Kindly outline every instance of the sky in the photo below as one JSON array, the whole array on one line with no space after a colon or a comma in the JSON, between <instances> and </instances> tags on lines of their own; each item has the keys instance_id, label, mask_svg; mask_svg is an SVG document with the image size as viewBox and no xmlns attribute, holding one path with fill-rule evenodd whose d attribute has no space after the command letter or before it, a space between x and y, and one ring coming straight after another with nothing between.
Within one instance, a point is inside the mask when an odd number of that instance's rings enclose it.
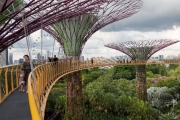
<instances>
[{"instance_id":1,"label":"sky","mask_svg":"<svg viewBox=\"0 0 180 120\"><path fill-rule=\"evenodd\" d=\"M176 39L180 40L180 0L143 0L143 6L138 13L130 17L111 24L105 27L93 34L91 38L87 41L84 47L82 54L85 58L89 58L95 56L101 56L108 57L120 55L124 55L120 52L109 48L104 47L104 45L109 43L116 42L120 42L137 40L166 39ZM54 46L54 40L51 36L44 32L43 33L43 45L42 43L43 51L43 55L45 55L47 50L52 52L54 47L54 54L58 54L59 49L60 45L56 41ZM27 54L27 47L26 40L22 38L22 40L14 44L10 50L9 48L9 53L13 53L14 60L21 58L25 54ZM171 55L176 55L180 54L180 43L177 43L162 50L153 55L155 56L162 55L166 56ZM38 31L30 35L30 37L34 47L32 48L36 51L33 53L37 53L41 51L40 48L41 48L40 31ZM36 56L34 55L31 57L33 58Z\"/></svg>"}]
</instances>

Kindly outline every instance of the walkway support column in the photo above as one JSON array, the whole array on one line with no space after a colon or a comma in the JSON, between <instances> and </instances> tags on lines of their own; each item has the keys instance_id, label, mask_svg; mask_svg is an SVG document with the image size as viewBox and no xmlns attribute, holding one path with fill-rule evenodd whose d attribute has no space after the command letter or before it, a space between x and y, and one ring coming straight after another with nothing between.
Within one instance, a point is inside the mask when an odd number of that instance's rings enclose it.
<instances>
[{"instance_id":1,"label":"walkway support column","mask_svg":"<svg viewBox=\"0 0 180 120\"><path fill-rule=\"evenodd\" d=\"M144 101L147 101L147 96L146 81L146 65L139 65L137 66L136 67L136 72L137 86L137 98L138 98Z\"/></svg>"},{"instance_id":2,"label":"walkway support column","mask_svg":"<svg viewBox=\"0 0 180 120\"><path fill-rule=\"evenodd\" d=\"M67 88L66 94L67 96L66 114L66 119L69 120L82 120L84 119L83 102L82 89L82 85L81 72L80 71L76 71L78 72L71 73L66 76Z\"/></svg>"}]
</instances>

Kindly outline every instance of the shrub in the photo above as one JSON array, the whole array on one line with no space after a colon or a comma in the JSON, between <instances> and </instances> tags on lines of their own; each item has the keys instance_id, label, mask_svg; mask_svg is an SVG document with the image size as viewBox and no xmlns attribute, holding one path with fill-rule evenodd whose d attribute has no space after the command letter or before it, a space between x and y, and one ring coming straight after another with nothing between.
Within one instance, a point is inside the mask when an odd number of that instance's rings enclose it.
<instances>
[{"instance_id":1,"label":"shrub","mask_svg":"<svg viewBox=\"0 0 180 120\"><path fill-rule=\"evenodd\" d=\"M165 81L163 80L158 81L158 83L154 86L159 87L166 87L170 88L175 86L178 85L179 85L179 81L172 79L168 80Z\"/></svg>"}]
</instances>

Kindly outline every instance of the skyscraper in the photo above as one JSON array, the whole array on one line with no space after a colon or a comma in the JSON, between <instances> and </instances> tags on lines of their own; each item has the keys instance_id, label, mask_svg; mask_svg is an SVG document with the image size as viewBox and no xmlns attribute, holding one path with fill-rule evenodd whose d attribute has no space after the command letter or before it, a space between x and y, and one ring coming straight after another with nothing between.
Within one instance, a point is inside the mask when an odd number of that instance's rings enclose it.
<instances>
[{"instance_id":1,"label":"skyscraper","mask_svg":"<svg viewBox=\"0 0 180 120\"><path fill-rule=\"evenodd\" d=\"M9 53L9 63L10 65L13 64L13 53Z\"/></svg>"},{"instance_id":2,"label":"skyscraper","mask_svg":"<svg viewBox=\"0 0 180 120\"><path fill-rule=\"evenodd\" d=\"M50 57L51 57L51 55L50 51L47 51L47 58Z\"/></svg>"},{"instance_id":3,"label":"skyscraper","mask_svg":"<svg viewBox=\"0 0 180 120\"><path fill-rule=\"evenodd\" d=\"M84 56L80 56L80 60L84 61Z\"/></svg>"},{"instance_id":4,"label":"skyscraper","mask_svg":"<svg viewBox=\"0 0 180 120\"><path fill-rule=\"evenodd\" d=\"M4 50L4 51L0 53L0 67L7 65L8 65L8 49Z\"/></svg>"},{"instance_id":5,"label":"skyscraper","mask_svg":"<svg viewBox=\"0 0 180 120\"><path fill-rule=\"evenodd\" d=\"M24 63L24 59L22 58L19 59L19 64L20 64Z\"/></svg>"},{"instance_id":6,"label":"skyscraper","mask_svg":"<svg viewBox=\"0 0 180 120\"><path fill-rule=\"evenodd\" d=\"M14 60L14 64L18 64L18 60Z\"/></svg>"},{"instance_id":7,"label":"skyscraper","mask_svg":"<svg viewBox=\"0 0 180 120\"><path fill-rule=\"evenodd\" d=\"M37 59L40 60L41 58L41 54L39 52L37 55Z\"/></svg>"},{"instance_id":8,"label":"skyscraper","mask_svg":"<svg viewBox=\"0 0 180 120\"><path fill-rule=\"evenodd\" d=\"M159 55L159 60L163 60L164 58L164 56L163 55Z\"/></svg>"}]
</instances>

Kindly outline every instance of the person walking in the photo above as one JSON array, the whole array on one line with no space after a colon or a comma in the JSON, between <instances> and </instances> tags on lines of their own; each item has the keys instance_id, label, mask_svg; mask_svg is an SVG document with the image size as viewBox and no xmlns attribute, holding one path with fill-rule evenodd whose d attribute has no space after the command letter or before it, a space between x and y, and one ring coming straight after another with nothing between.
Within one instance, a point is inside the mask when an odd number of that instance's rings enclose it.
<instances>
[{"instance_id":1,"label":"person walking","mask_svg":"<svg viewBox=\"0 0 180 120\"><path fill-rule=\"evenodd\" d=\"M24 77L25 85L27 88L28 78L31 71L30 60L28 55L24 55L23 58L24 56L25 62L23 63ZM28 92L29 91L25 92L28 93Z\"/></svg>"},{"instance_id":2,"label":"person walking","mask_svg":"<svg viewBox=\"0 0 180 120\"><path fill-rule=\"evenodd\" d=\"M55 56L57 55L54 55L53 62L57 62L58 60L59 59Z\"/></svg>"},{"instance_id":3,"label":"person walking","mask_svg":"<svg viewBox=\"0 0 180 120\"><path fill-rule=\"evenodd\" d=\"M49 56L48 58L48 62L52 62L52 60Z\"/></svg>"},{"instance_id":4,"label":"person walking","mask_svg":"<svg viewBox=\"0 0 180 120\"><path fill-rule=\"evenodd\" d=\"M24 83L25 83L24 78L24 72L22 68L21 69L19 73L19 78L20 90L18 91L23 92L25 92L25 88Z\"/></svg>"},{"instance_id":5,"label":"person walking","mask_svg":"<svg viewBox=\"0 0 180 120\"><path fill-rule=\"evenodd\" d=\"M93 62L94 62L92 57L91 59L91 63L93 66Z\"/></svg>"}]
</instances>

